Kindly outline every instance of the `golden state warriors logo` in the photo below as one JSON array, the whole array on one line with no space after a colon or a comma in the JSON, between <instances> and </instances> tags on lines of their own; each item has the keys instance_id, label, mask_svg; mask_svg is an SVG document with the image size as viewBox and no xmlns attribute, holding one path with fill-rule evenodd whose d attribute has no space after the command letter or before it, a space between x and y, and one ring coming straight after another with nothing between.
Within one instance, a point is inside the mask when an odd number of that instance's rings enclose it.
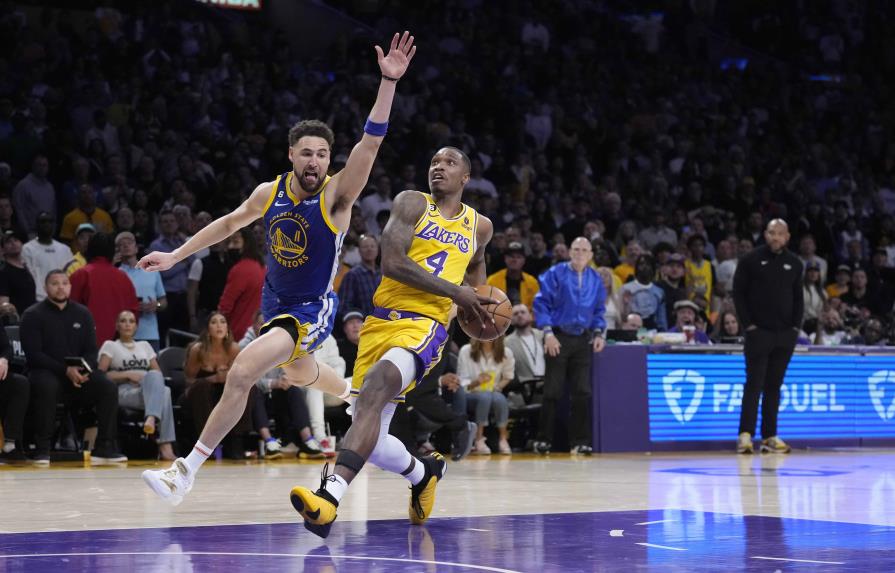
<instances>
[{"instance_id":1,"label":"golden state warriors logo","mask_svg":"<svg viewBox=\"0 0 895 573\"><path fill-rule=\"evenodd\" d=\"M286 212L275 217L271 220L268 232L268 241L270 252L274 260L284 267L291 268L296 268L307 262L309 258L306 254L309 223L302 215Z\"/></svg>"}]
</instances>

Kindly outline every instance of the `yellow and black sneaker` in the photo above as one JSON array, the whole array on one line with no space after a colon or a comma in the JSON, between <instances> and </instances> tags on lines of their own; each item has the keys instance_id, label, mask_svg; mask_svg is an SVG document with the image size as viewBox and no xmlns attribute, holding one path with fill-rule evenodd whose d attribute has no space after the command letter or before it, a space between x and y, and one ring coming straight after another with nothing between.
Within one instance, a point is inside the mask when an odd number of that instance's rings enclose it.
<instances>
[{"instance_id":1,"label":"yellow and black sneaker","mask_svg":"<svg viewBox=\"0 0 895 573\"><path fill-rule=\"evenodd\" d=\"M325 490L325 483L333 476L327 475L328 463L323 468L320 488L315 492L305 487L297 486L292 489L290 495L291 502L296 511L304 518L304 528L325 539L329 534L331 527L337 516L338 501Z\"/></svg>"},{"instance_id":2,"label":"yellow and black sneaker","mask_svg":"<svg viewBox=\"0 0 895 573\"><path fill-rule=\"evenodd\" d=\"M411 486L411 496L409 510L409 516L411 523L419 525L425 523L431 513L434 506L437 482L446 474L446 463L440 453L435 452L429 455L418 459L424 464L425 474L423 478L417 485Z\"/></svg>"}]
</instances>

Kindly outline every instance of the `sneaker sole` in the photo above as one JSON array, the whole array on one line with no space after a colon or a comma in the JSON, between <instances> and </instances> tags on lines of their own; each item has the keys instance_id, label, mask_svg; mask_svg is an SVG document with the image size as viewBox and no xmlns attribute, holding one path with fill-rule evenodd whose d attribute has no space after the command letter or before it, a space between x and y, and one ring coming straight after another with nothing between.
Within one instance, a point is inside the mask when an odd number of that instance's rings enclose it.
<instances>
[{"instance_id":1,"label":"sneaker sole","mask_svg":"<svg viewBox=\"0 0 895 573\"><path fill-rule=\"evenodd\" d=\"M791 452L791 448L781 449L775 449L768 447L762 446L760 450L761 453L780 454L788 454Z\"/></svg>"},{"instance_id":2,"label":"sneaker sole","mask_svg":"<svg viewBox=\"0 0 895 573\"><path fill-rule=\"evenodd\" d=\"M276 460L280 459L284 457L284 454L281 452L271 453L267 453L266 451L264 459L269 460Z\"/></svg>"},{"instance_id":3,"label":"sneaker sole","mask_svg":"<svg viewBox=\"0 0 895 573\"><path fill-rule=\"evenodd\" d=\"M183 496L172 494L169 488L163 484L151 474L151 470L145 470L142 475L142 479L151 490L159 497L173 506L178 506L183 500Z\"/></svg>"},{"instance_id":4,"label":"sneaker sole","mask_svg":"<svg viewBox=\"0 0 895 573\"><path fill-rule=\"evenodd\" d=\"M321 527L330 525L335 521L335 517L327 523L320 523L321 507L314 511L316 515L310 516L308 510L312 504L308 502L318 497L314 493L304 487L296 486L290 491L290 500L294 509L300 514L305 521L306 525L311 525ZM312 531L319 535L321 534L316 531Z\"/></svg>"}]
</instances>

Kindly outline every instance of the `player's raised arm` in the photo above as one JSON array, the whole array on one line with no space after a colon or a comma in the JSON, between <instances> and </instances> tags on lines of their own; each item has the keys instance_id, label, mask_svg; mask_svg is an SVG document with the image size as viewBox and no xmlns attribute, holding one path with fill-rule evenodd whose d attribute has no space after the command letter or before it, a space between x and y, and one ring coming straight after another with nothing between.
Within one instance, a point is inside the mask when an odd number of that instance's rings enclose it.
<instances>
[{"instance_id":1,"label":"player's raised arm","mask_svg":"<svg viewBox=\"0 0 895 573\"><path fill-rule=\"evenodd\" d=\"M489 297L479 296L471 286L460 286L438 277L428 272L408 256L415 232L416 225L428 207L428 203L423 195L416 191L407 190L400 193L393 203L391 215L382 235L381 245L382 259L381 263L383 276L424 291L449 298L470 315L478 314L486 321L492 321L491 317L481 305L498 302ZM484 273L484 261L482 261L481 273ZM485 283L483 274L481 283Z\"/></svg>"},{"instance_id":2,"label":"player's raised arm","mask_svg":"<svg viewBox=\"0 0 895 573\"><path fill-rule=\"evenodd\" d=\"M389 117L398 80L403 76L416 51L413 37L406 31L401 35L396 33L392 39L387 56L379 45L375 47L382 76L376 100L364 128L364 134L361 140L352 150L344 168L333 178L335 198L327 203L335 208L338 205L346 205L348 210L360 194L366 184L381 143L387 131Z\"/></svg>"},{"instance_id":3,"label":"player's raised arm","mask_svg":"<svg viewBox=\"0 0 895 573\"><path fill-rule=\"evenodd\" d=\"M266 204L272 191L270 183L261 183L253 192L250 197L232 212L214 221L201 230L173 252L169 253L155 251L145 256L137 263L137 267L149 271L166 271L182 260L202 249L214 245L262 216Z\"/></svg>"}]
</instances>

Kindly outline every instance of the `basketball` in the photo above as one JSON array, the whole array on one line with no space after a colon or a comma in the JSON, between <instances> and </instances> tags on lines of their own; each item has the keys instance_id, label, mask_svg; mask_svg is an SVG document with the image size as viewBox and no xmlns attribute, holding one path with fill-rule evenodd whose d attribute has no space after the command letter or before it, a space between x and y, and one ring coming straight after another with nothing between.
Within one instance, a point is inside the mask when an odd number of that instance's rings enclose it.
<instances>
[{"instance_id":1,"label":"basketball","mask_svg":"<svg viewBox=\"0 0 895 573\"><path fill-rule=\"evenodd\" d=\"M507 296L502 290L490 285L483 285L474 287L477 293L487 296L500 302L483 306L492 317L495 323L483 323L479 316L466 317L462 309L458 308L457 317L458 322L463 331L472 338L485 341L493 340L504 334L509 327L512 316L512 305Z\"/></svg>"}]
</instances>

